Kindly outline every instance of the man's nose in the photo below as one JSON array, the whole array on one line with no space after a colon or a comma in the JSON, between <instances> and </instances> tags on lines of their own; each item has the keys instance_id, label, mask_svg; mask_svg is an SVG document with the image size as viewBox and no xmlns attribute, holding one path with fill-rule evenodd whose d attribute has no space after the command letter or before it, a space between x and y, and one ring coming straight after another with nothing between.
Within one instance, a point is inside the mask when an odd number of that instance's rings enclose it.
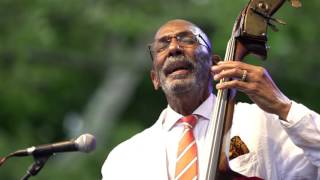
<instances>
[{"instance_id":1,"label":"man's nose","mask_svg":"<svg viewBox=\"0 0 320 180\"><path fill-rule=\"evenodd\" d=\"M169 54L169 56L174 56L182 54L182 50L183 51L180 45L179 44L179 43L176 38L172 38L168 48Z\"/></svg>"}]
</instances>

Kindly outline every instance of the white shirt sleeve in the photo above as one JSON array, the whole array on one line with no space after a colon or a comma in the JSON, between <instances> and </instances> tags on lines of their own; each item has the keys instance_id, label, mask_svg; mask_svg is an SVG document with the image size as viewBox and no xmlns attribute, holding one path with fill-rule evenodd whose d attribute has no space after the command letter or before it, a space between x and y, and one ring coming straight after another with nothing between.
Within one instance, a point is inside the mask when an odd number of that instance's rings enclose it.
<instances>
[{"instance_id":1,"label":"white shirt sleeve","mask_svg":"<svg viewBox=\"0 0 320 180\"><path fill-rule=\"evenodd\" d=\"M117 171L122 168L117 167L121 164L118 162L117 164L117 161L121 161L118 156L116 151L112 150L114 151L111 151L104 163L101 170L102 178L102 180L116 180L121 178L118 176L122 175L122 173Z\"/></svg>"},{"instance_id":2,"label":"white shirt sleeve","mask_svg":"<svg viewBox=\"0 0 320 180\"><path fill-rule=\"evenodd\" d=\"M280 121L284 129L287 133L294 144L302 149L305 155L315 166L320 167L320 115L301 104L295 103L297 102L292 101L292 105L287 117L287 121Z\"/></svg>"}]
</instances>

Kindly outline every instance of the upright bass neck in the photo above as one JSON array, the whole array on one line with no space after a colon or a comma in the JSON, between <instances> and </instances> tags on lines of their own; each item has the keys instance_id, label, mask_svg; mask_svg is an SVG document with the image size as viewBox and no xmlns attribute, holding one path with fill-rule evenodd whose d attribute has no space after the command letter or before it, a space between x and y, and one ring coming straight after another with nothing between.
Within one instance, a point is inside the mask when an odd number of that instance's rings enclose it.
<instances>
[{"instance_id":1,"label":"upright bass neck","mask_svg":"<svg viewBox=\"0 0 320 180\"><path fill-rule=\"evenodd\" d=\"M267 27L270 26L276 31L276 27L274 23L281 23L283 22L271 16L284 4L285 0L250 0L249 2L241 12L234 25L231 37L228 43L225 56L224 61L242 60L246 55L251 54L257 55L263 59L266 59L267 55L267 50L266 46L267 38ZM215 104L207 132L206 149L207 164L206 168L205 180L221 180L247 178L244 176L231 170L229 166L228 159L229 149L227 148L230 140L229 133L232 123L235 100L236 90L232 89L226 89L222 90L218 90ZM298 0L291 0L292 4L297 3ZM225 82L231 79L223 79L219 82Z\"/></svg>"}]
</instances>

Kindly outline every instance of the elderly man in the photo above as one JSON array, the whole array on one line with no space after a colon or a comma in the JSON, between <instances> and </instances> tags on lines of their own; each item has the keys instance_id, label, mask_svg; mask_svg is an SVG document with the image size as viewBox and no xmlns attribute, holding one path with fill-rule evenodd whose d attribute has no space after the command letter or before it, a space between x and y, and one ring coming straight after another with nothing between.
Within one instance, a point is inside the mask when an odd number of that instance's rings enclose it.
<instances>
[{"instance_id":1,"label":"elderly man","mask_svg":"<svg viewBox=\"0 0 320 180\"><path fill-rule=\"evenodd\" d=\"M246 81L233 80L228 82L216 85L216 89L234 88L245 93L256 104L238 103L235 108L233 123L230 132L232 137L240 137L246 145L248 152L231 160L230 165L233 170L250 177L254 176L272 180L281 179L320 179L318 173L320 165L320 120L319 115L302 105L290 100L278 89L265 69L240 62L223 62L215 63L211 50L211 45L206 35L196 25L184 20L173 20L164 24L157 32L150 48L153 60L153 66L151 72L151 79L156 90L161 88L165 94L168 104L154 125L117 146L109 155L102 168L103 180L120 180L135 179L139 180L192 179L204 180L206 166L205 162L204 145L211 112L215 103L215 97L212 93L213 85L212 80L219 80L226 77L241 78L246 70Z\"/></svg>"}]
</instances>

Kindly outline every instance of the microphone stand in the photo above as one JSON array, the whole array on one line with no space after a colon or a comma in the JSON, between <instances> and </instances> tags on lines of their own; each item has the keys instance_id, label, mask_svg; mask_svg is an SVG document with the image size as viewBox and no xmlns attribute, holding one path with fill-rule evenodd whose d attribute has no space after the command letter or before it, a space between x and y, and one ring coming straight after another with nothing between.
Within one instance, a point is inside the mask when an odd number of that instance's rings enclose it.
<instances>
[{"instance_id":1,"label":"microphone stand","mask_svg":"<svg viewBox=\"0 0 320 180\"><path fill-rule=\"evenodd\" d=\"M35 161L31 164L27 170L25 175L20 179L22 180L27 180L32 176L36 176L38 172L42 169L47 161L53 154L54 153L49 153L51 154L36 156L38 155L33 155Z\"/></svg>"}]
</instances>

